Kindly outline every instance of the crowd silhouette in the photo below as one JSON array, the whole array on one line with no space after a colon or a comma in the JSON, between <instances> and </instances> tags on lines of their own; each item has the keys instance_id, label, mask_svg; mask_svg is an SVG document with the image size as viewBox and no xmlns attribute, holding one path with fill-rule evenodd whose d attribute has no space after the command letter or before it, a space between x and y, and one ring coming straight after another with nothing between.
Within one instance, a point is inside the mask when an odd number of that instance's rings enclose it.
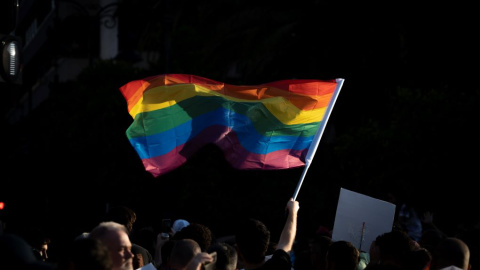
<instances>
[{"instance_id":1,"label":"crowd silhouette","mask_svg":"<svg viewBox=\"0 0 480 270\"><path fill-rule=\"evenodd\" d=\"M178 219L157 231L148 225L137 226L137 217L135 211L124 205L111 206L95 226L60 243L53 241L37 226L29 224L22 230L10 229L5 225L0 232L0 269L91 270L242 270L264 269L289 270L370 270L387 269L410 270L475 270L477 266L479 243L479 227L461 228L453 235L448 235L435 226L432 212L418 213L412 205L408 205L411 214L406 214L406 205L402 202L396 214L392 230L377 236L367 251L358 250L351 242L333 239L331 230L322 225L315 232L298 234L297 213L301 211L299 202L291 198L285 206L286 216L278 239L276 239L266 224L259 219L248 217L239 217L231 235L218 235L205 224L201 224L192 220ZM62 250L53 256L49 256L48 248L57 245L62 245L55 250ZM417 219L413 223L409 218Z\"/></svg>"}]
</instances>

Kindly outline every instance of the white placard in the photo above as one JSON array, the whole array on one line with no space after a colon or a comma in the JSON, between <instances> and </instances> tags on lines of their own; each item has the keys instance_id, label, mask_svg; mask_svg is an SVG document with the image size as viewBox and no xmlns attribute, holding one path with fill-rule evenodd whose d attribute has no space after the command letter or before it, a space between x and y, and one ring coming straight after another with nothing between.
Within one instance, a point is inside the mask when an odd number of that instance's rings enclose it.
<instances>
[{"instance_id":1,"label":"white placard","mask_svg":"<svg viewBox=\"0 0 480 270\"><path fill-rule=\"evenodd\" d=\"M348 241L355 245L360 251L368 253L371 244L375 239L379 235L392 230L395 213L395 204L380 200L342 188L341 187L332 235L332 240L335 241L343 240Z\"/></svg>"}]
</instances>

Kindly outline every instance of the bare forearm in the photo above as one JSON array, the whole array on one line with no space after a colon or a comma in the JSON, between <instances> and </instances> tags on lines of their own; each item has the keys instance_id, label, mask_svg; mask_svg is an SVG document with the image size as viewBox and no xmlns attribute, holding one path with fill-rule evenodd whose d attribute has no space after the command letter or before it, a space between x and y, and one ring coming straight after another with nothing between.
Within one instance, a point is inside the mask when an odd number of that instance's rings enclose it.
<instances>
[{"instance_id":1,"label":"bare forearm","mask_svg":"<svg viewBox=\"0 0 480 270\"><path fill-rule=\"evenodd\" d=\"M292 249L296 234L297 223L296 220L296 215L295 213L295 217L291 217L290 213L288 217L279 239L277 246L278 249L282 249L288 252Z\"/></svg>"},{"instance_id":2,"label":"bare forearm","mask_svg":"<svg viewBox=\"0 0 480 270\"><path fill-rule=\"evenodd\" d=\"M288 216L281 234L277 245L277 249L282 249L287 252L290 252L293 246L294 241L296 236L297 224L297 214L299 207L298 202L293 200L293 197L287 204L287 210Z\"/></svg>"}]
</instances>

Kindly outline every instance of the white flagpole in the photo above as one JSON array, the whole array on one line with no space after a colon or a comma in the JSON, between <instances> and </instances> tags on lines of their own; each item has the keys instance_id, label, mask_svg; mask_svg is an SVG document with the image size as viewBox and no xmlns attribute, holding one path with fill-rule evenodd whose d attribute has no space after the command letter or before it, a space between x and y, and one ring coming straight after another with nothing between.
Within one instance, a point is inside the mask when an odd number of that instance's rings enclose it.
<instances>
[{"instance_id":1,"label":"white flagpole","mask_svg":"<svg viewBox=\"0 0 480 270\"><path fill-rule=\"evenodd\" d=\"M339 93L343 85L344 79L340 78L336 79L337 85L335 89L332 97L326 111L324 116L316 133L309 148L305 161L305 166L300 179L298 183L293 196L293 200L296 200L299 191L305 177L307 171L312 161L315 154L321 138L322 136L328 120Z\"/></svg>"}]
</instances>

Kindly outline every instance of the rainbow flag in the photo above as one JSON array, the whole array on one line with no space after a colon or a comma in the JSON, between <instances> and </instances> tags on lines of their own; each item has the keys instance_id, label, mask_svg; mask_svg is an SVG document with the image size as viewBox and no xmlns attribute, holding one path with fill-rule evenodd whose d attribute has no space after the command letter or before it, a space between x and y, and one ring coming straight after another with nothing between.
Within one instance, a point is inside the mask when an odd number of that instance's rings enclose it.
<instances>
[{"instance_id":1,"label":"rainbow flag","mask_svg":"<svg viewBox=\"0 0 480 270\"><path fill-rule=\"evenodd\" d=\"M193 75L183 74L164 74L130 82L119 88L127 102L129 112L134 120L125 133L141 159L146 170L156 177L178 168L202 147L208 144L215 144L223 151L225 158L234 168L244 170L249 169L272 170L285 169L304 166L307 153L314 137L322 123L326 122L327 109L332 107L335 91L339 91L339 80L285 80L257 85L232 85Z\"/></svg>"}]
</instances>

